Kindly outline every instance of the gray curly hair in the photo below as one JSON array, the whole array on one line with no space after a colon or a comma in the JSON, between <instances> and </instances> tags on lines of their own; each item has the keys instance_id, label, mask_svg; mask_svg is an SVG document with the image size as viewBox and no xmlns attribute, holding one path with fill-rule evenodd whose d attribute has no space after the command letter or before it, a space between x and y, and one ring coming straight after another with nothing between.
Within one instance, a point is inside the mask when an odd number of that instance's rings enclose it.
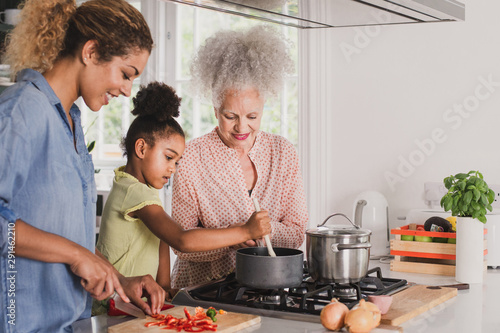
<instances>
[{"instance_id":1,"label":"gray curly hair","mask_svg":"<svg viewBox=\"0 0 500 333\"><path fill-rule=\"evenodd\" d=\"M261 97L265 100L268 96L277 94L283 85L285 75L293 73L294 69L294 64L289 54L291 42L285 39L281 33L267 25L259 25L243 31L222 30L207 39L195 55L191 64L192 86L195 93L200 93L205 97L212 100L213 105L217 110L223 101L225 92L229 89L240 90L251 87L257 89Z\"/></svg>"}]
</instances>

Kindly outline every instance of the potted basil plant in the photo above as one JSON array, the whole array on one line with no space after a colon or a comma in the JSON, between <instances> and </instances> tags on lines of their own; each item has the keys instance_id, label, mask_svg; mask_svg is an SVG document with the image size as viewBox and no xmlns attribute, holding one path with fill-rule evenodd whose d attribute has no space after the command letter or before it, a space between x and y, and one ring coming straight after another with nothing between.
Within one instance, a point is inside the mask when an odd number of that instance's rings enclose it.
<instances>
[{"instance_id":1,"label":"potted basil plant","mask_svg":"<svg viewBox=\"0 0 500 333\"><path fill-rule=\"evenodd\" d=\"M487 220L486 215L488 211L492 211L491 203L494 201L495 195L494 191L489 188L482 175L479 171L471 171L467 173L460 173L444 178L444 184L448 191L442 198L440 203L446 212L451 210L452 216L457 216L456 227L456 258L455 277L457 281L465 283L482 283L485 265L484 258L484 224Z\"/></svg>"},{"instance_id":2,"label":"potted basil plant","mask_svg":"<svg viewBox=\"0 0 500 333\"><path fill-rule=\"evenodd\" d=\"M471 217L485 223L487 222L486 216L487 210L492 211L491 203L494 201L495 195L494 191L488 187L487 183L483 179L483 175L478 171L471 171L468 173L460 173L444 178L444 186L448 189L448 193L443 196L440 203L446 212L451 210L452 216L463 217Z\"/></svg>"}]
</instances>

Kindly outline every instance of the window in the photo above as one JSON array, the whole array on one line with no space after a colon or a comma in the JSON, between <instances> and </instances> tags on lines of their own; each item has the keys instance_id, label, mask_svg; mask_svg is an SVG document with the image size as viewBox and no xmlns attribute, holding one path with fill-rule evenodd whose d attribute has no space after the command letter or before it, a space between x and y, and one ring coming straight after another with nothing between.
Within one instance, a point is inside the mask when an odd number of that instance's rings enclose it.
<instances>
[{"instance_id":1,"label":"window","mask_svg":"<svg viewBox=\"0 0 500 333\"><path fill-rule=\"evenodd\" d=\"M264 23L260 21L190 6L170 3L157 0L129 1L143 12L152 30L155 47L145 72L140 78L134 81L132 96L137 93L140 83L155 80L160 80L174 87L182 100L180 122L186 133L188 141L193 138L198 137L212 130L217 125L212 106L204 103L199 99L189 95L188 91L190 59L198 46L218 29L236 29ZM109 105L103 107L101 111L96 113L91 111L80 101L84 128L87 142L95 141L95 147L92 152L95 166L102 171L101 177L97 177L98 187L105 188L111 185L112 171L115 167L125 163L119 144L134 117L130 113L132 106L131 98L121 97L112 100ZM294 144L298 145L298 78L297 74L298 64L298 29L282 26L277 26L293 42L292 56L295 61L296 73L287 78L281 96L266 101L261 130L284 136ZM104 183L99 184L99 178L103 179Z\"/></svg>"}]
</instances>

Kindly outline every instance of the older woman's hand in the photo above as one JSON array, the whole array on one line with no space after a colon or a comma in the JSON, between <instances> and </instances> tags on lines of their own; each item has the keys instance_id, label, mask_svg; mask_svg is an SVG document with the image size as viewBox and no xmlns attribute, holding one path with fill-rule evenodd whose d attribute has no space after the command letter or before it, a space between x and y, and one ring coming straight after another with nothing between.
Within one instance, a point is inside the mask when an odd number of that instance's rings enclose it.
<instances>
[{"instance_id":1,"label":"older woman's hand","mask_svg":"<svg viewBox=\"0 0 500 333\"><path fill-rule=\"evenodd\" d=\"M268 211L263 210L258 212L254 212L249 219L244 225L243 227L246 227L249 233L249 239L257 239L261 238L265 235L271 234L271 223L270 225L271 220L269 216Z\"/></svg>"},{"instance_id":2,"label":"older woman's hand","mask_svg":"<svg viewBox=\"0 0 500 333\"><path fill-rule=\"evenodd\" d=\"M252 240L249 240L239 244L234 245L229 248L236 250L242 248L252 247L256 247L257 245L256 241Z\"/></svg>"}]
</instances>

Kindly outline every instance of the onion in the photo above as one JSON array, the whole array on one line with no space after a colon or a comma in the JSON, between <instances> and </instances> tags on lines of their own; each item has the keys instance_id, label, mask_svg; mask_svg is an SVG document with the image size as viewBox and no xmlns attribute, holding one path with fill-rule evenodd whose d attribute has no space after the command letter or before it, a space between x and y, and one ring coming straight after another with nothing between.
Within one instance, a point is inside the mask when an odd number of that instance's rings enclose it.
<instances>
[{"instance_id":1,"label":"onion","mask_svg":"<svg viewBox=\"0 0 500 333\"><path fill-rule=\"evenodd\" d=\"M379 307L375 304L371 302L367 301L366 301L363 299L364 306L366 306L368 310L372 312L374 314L374 318L375 326L373 327L377 327L380 323L381 319L381 311Z\"/></svg>"},{"instance_id":2,"label":"onion","mask_svg":"<svg viewBox=\"0 0 500 333\"><path fill-rule=\"evenodd\" d=\"M336 331L340 330L344 325L344 320L346 315L349 311L348 307L334 298L330 303L323 308L320 314L320 319L323 326L329 330Z\"/></svg>"},{"instance_id":3,"label":"onion","mask_svg":"<svg viewBox=\"0 0 500 333\"><path fill-rule=\"evenodd\" d=\"M349 311L345 318L345 325L349 333L365 333L369 332L380 324L381 316L380 311L376 305L370 302L367 302L363 299L361 299L358 305L354 307L351 311Z\"/></svg>"}]
</instances>

